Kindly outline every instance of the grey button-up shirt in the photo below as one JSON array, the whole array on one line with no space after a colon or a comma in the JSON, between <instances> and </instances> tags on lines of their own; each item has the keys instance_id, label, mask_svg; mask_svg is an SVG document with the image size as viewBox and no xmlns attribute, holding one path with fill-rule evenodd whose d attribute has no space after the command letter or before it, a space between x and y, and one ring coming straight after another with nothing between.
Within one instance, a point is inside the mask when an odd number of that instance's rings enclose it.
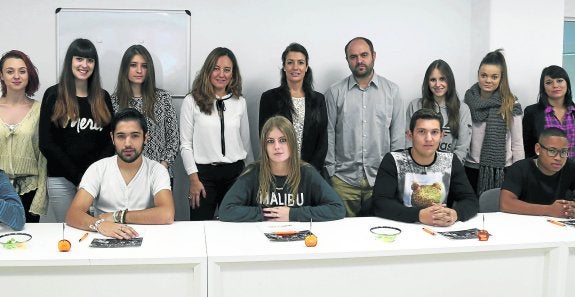
<instances>
[{"instance_id":1,"label":"grey button-up shirt","mask_svg":"<svg viewBox=\"0 0 575 297\"><path fill-rule=\"evenodd\" d=\"M365 174L371 187L373 186L381 160L387 152L405 148L405 115L403 102L400 97L398 85L374 73L373 77L366 89L362 90L352 75L331 86L325 95L328 114L328 149L326 159L326 168L330 176L335 175L352 186L359 186Z\"/></svg>"}]
</instances>

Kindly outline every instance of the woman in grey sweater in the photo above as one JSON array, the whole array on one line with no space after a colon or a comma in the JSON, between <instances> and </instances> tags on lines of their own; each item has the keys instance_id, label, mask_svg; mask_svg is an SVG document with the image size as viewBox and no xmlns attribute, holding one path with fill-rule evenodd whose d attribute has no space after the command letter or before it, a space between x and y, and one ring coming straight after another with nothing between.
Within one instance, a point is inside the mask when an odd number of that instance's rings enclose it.
<instances>
[{"instance_id":1,"label":"woman in grey sweater","mask_svg":"<svg viewBox=\"0 0 575 297\"><path fill-rule=\"evenodd\" d=\"M471 127L472 123L471 118L470 111L467 105L459 100L456 90L454 75L448 63L442 60L434 60L428 67L425 74L422 85L422 98L415 99L409 103L407 108L406 127L408 127L412 116L417 110L424 108L432 109L441 114L443 118L444 125L443 130L445 134L443 139L439 146L438 151L455 153L461 162L464 161L468 152L471 139ZM406 137L406 147L411 147L411 142Z\"/></svg>"},{"instance_id":2,"label":"woman in grey sweater","mask_svg":"<svg viewBox=\"0 0 575 297\"><path fill-rule=\"evenodd\" d=\"M340 219L345 216L345 209L341 199L312 166L298 159L296 138L293 126L289 120L282 116L274 116L267 120L263 127L260 140L261 160L247 167L224 197L219 210L220 220L225 221L245 222L250 221L311 221L326 221Z\"/></svg>"}]
</instances>

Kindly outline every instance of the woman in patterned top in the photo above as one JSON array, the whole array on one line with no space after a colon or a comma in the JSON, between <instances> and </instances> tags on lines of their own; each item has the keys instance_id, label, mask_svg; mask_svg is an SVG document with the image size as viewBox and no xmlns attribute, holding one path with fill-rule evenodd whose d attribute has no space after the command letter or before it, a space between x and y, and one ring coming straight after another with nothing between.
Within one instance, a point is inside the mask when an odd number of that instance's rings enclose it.
<instances>
[{"instance_id":1,"label":"woman in patterned top","mask_svg":"<svg viewBox=\"0 0 575 297\"><path fill-rule=\"evenodd\" d=\"M178 151L179 141L179 133L176 114L171 95L166 91L156 87L155 72L152 57L146 48L141 45L132 45L125 52L122 58L115 92L112 96L112 104L115 113L122 109L129 107L137 109L145 115L149 129L148 141L144 147L144 155L148 158L159 162L168 169L173 179L173 172L172 168Z\"/></svg>"},{"instance_id":2,"label":"woman in patterned top","mask_svg":"<svg viewBox=\"0 0 575 297\"><path fill-rule=\"evenodd\" d=\"M40 217L36 214L45 214L47 206L46 183L47 174L46 161L39 148L38 126L40 114L40 102L30 98L38 90L39 80L36 68L26 54L17 50L12 50L3 55L0 61L0 76L2 91L2 97L0 97L0 170L4 171L12 184L19 194L26 211L26 222L38 222Z\"/></svg>"},{"instance_id":3,"label":"woman in patterned top","mask_svg":"<svg viewBox=\"0 0 575 297\"><path fill-rule=\"evenodd\" d=\"M301 44L291 43L282 54L281 86L262 93L260 102L259 119L259 126L260 134L264 123L274 115L282 115L292 122L295 128L299 154L301 159L313 165L318 171L322 171L327 151L327 111L324 95L313 90L313 80L312 71L309 65L309 56L307 50Z\"/></svg>"}]
</instances>

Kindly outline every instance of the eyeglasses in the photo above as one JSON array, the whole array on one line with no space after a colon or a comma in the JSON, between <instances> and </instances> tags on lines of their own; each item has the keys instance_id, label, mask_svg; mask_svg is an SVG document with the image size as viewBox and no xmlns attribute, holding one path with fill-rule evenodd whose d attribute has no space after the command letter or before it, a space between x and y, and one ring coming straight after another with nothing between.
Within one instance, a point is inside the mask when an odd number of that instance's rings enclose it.
<instances>
[{"instance_id":1,"label":"eyeglasses","mask_svg":"<svg viewBox=\"0 0 575 297\"><path fill-rule=\"evenodd\" d=\"M556 154L559 154L561 158L567 158L569 154L569 149L567 148L563 149L559 149L547 147L543 145L540 143L538 143L541 147L547 151L547 155L550 157L554 157L558 155Z\"/></svg>"}]
</instances>

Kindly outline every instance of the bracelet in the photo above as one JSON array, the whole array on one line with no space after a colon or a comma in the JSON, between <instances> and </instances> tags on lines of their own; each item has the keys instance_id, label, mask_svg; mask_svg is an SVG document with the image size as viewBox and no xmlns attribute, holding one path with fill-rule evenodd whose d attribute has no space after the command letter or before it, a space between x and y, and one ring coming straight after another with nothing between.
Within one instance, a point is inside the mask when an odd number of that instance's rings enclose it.
<instances>
[{"instance_id":1,"label":"bracelet","mask_svg":"<svg viewBox=\"0 0 575 297\"><path fill-rule=\"evenodd\" d=\"M121 215L120 216L121 212L122 211L115 211L113 214L113 219L114 223L120 223Z\"/></svg>"},{"instance_id":2,"label":"bracelet","mask_svg":"<svg viewBox=\"0 0 575 297\"><path fill-rule=\"evenodd\" d=\"M126 209L122 211L121 216L121 221L120 219L121 224L125 224L126 222L126 217L128 210L129 209Z\"/></svg>"},{"instance_id":3,"label":"bracelet","mask_svg":"<svg viewBox=\"0 0 575 297\"><path fill-rule=\"evenodd\" d=\"M100 233L99 229L99 225L105 221L104 219L100 219L98 220L93 224L89 225L89 227L92 231Z\"/></svg>"}]
</instances>

